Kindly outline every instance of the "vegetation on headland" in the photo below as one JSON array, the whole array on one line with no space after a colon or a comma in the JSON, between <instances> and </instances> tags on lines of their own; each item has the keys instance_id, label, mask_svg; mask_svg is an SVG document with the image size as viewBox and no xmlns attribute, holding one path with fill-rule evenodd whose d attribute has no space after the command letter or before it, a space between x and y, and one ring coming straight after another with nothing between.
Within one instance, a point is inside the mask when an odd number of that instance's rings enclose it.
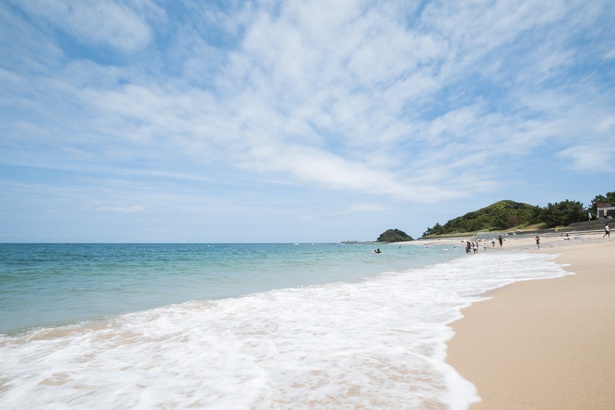
<instances>
[{"instance_id":1,"label":"vegetation on headland","mask_svg":"<svg viewBox=\"0 0 615 410\"><path fill-rule=\"evenodd\" d=\"M450 234L462 232L469 232L499 230L503 230L515 226L537 223L539 219L540 207L508 200L503 200L478 210L466 213L465 215L450 220L443 225L436 223L432 228L428 228L423 234L423 236L434 235Z\"/></svg>"},{"instance_id":2,"label":"vegetation on headland","mask_svg":"<svg viewBox=\"0 0 615 410\"><path fill-rule=\"evenodd\" d=\"M450 220L443 225L438 223L424 232L422 236L447 235L459 233L487 231L498 231L532 226L538 228L553 228L559 226L566 226L574 223L588 220L588 212L595 217L597 212L597 204L601 202L615 202L615 191L602 195L597 195L586 209L581 202L568 200L549 204L545 207L541 207L507 200L503 200L478 210Z\"/></svg>"},{"instance_id":3,"label":"vegetation on headland","mask_svg":"<svg viewBox=\"0 0 615 410\"><path fill-rule=\"evenodd\" d=\"M412 241L413 239L411 236L402 231L398 229L389 229L383 233L378 237L377 242L397 242Z\"/></svg>"}]
</instances>

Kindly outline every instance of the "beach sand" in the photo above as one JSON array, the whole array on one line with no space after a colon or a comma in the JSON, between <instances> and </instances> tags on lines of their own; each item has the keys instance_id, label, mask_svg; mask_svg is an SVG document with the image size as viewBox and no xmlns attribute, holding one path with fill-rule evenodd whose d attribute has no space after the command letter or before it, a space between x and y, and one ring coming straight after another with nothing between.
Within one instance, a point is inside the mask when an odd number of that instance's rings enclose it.
<instances>
[{"instance_id":1,"label":"beach sand","mask_svg":"<svg viewBox=\"0 0 615 410\"><path fill-rule=\"evenodd\" d=\"M529 249L533 252L547 252L557 254L556 262L569 265L565 269L576 274L555 279L518 282L487 294L491 299L477 303L462 311L464 318L452 324L456 334L448 343L448 363L455 367L460 374L474 384L482 400L470 409L615 409L615 238L608 239L597 233L566 241L559 237L542 238L542 250L537 250L532 236L506 241L505 249Z\"/></svg>"}]
</instances>

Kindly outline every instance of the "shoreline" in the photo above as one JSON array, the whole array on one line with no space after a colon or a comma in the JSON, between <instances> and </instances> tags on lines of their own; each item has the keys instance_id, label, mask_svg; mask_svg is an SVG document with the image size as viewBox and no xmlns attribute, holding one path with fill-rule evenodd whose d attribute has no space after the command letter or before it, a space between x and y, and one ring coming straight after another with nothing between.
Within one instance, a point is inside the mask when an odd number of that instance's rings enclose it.
<instances>
[{"instance_id":1,"label":"shoreline","mask_svg":"<svg viewBox=\"0 0 615 410\"><path fill-rule=\"evenodd\" d=\"M602 238L602 234L593 233L576 240L554 237L541 239L541 250L537 250L533 238L509 239L506 249L555 254L557 263L562 264L566 271L574 274L558 278L517 282L490 292L486 296L491 299L475 303L462 310L463 318L451 324L455 334L448 342L447 361L466 379L474 384L481 401L472 405L471 409L493 408L520 409L538 408L543 409L615 409L615 308L615 240Z\"/></svg>"}]
</instances>

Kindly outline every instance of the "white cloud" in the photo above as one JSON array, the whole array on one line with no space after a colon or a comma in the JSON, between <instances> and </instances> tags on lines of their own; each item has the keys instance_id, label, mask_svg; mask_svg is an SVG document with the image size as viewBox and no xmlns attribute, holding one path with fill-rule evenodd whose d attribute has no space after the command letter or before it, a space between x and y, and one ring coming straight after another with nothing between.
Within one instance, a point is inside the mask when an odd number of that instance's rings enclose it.
<instances>
[{"instance_id":1,"label":"white cloud","mask_svg":"<svg viewBox=\"0 0 615 410\"><path fill-rule=\"evenodd\" d=\"M31 15L45 18L57 28L64 31L85 44L102 45L107 45L123 51L134 51L147 45L152 37L152 32L147 22L143 19L142 15L156 16L160 17L161 13L160 9L149 1L132 2L137 11L127 5L110 0L103 0L83 2L79 1L61 0L51 1L34 0L23 2L16 2L15 4Z\"/></svg>"},{"instance_id":2,"label":"white cloud","mask_svg":"<svg viewBox=\"0 0 615 410\"><path fill-rule=\"evenodd\" d=\"M354 204L338 213L342 214L365 213L371 213L382 212L386 211L390 209L390 205L379 203L357 203L359 204Z\"/></svg>"},{"instance_id":3,"label":"white cloud","mask_svg":"<svg viewBox=\"0 0 615 410\"><path fill-rule=\"evenodd\" d=\"M146 208L144 206L136 205L116 205L114 206L103 206L99 207L99 210L106 212L129 213L141 213L146 211Z\"/></svg>"},{"instance_id":4,"label":"white cloud","mask_svg":"<svg viewBox=\"0 0 615 410\"><path fill-rule=\"evenodd\" d=\"M524 157L547 146L572 161L576 170L588 167L596 152L569 147L592 146L609 138L613 100L588 75L575 86L558 78L578 62L574 34L590 28L603 1L584 11L577 2L558 2L557 6L538 1L470 3L429 2L420 16L410 18L416 7L405 2L380 4L350 1L336 2L335 7L324 1L246 3L226 13L204 3L187 5L205 20L193 19L169 41L173 52L154 42L156 23L173 19L151 2L116 3L108 1L93 3L59 1L43 7L41 2L18 3L28 14L92 47L109 46L122 52L147 50L148 60L124 67L77 59L44 71L40 62L38 77L6 70L0 73L6 94L19 94L18 105L39 117L15 122L14 142L51 128L41 139L46 146L58 145L77 163L78 152L100 162L149 160L148 166L165 161L186 165L181 173L221 170L208 178L221 180L230 169L245 172L252 178L275 180L294 186L314 187L403 201L434 202L495 191L508 177L506 170L522 167ZM235 37L228 48L223 47L194 28L207 22ZM58 61L59 49L48 51ZM24 30L27 36L35 36L35 29ZM165 72L165 65L173 66L172 75Z\"/></svg>"},{"instance_id":5,"label":"white cloud","mask_svg":"<svg viewBox=\"0 0 615 410\"><path fill-rule=\"evenodd\" d=\"M614 128L615 122L615 115L607 115L607 116L603 118L598 121L595 127L596 131L603 133L608 132L612 129Z\"/></svg>"},{"instance_id":6,"label":"white cloud","mask_svg":"<svg viewBox=\"0 0 615 410\"><path fill-rule=\"evenodd\" d=\"M615 161L615 146L612 136L602 141L598 140L594 141L593 145L578 145L561 151L559 154L566 162L566 167L591 174L595 174L601 172L613 172L613 167L612 165Z\"/></svg>"},{"instance_id":7,"label":"white cloud","mask_svg":"<svg viewBox=\"0 0 615 410\"><path fill-rule=\"evenodd\" d=\"M475 66L497 54L498 60L519 58L529 61L513 44L532 30L551 30L567 16L565 4L555 11L540 2L526 2L517 7L510 3L498 3L493 7L447 7L431 2L418 26L405 26L395 10L363 7L359 2L345 2L332 9L319 2L284 3L273 13L266 7L254 10L253 19L243 16L245 36L238 48L232 51L223 70L218 72L215 81L219 86L216 97L206 91L146 83L108 90L87 89L84 99L116 119L128 138L145 144L160 138L173 139L204 161L223 160L240 168L265 174L272 172L329 189L355 191L410 200L449 198L497 188L497 167L490 164L528 152L557 138L575 139L557 112L569 110L572 98L560 99L561 92L546 92L522 88L504 92L503 101L515 111L498 113L480 95L444 94L448 98L461 98L434 118L422 119L424 111L441 105L437 98L450 86L463 88L465 78L483 70ZM512 76L510 82L521 86L542 83L552 76L552 68L571 63L570 53L558 49L549 53L531 53L532 66ZM492 73L497 86L506 88L508 80ZM548 50L552 43L540 44L540 50ZM407 153L400 150L399 145L411 148ZM415 177L420 174L429 185Z\"/></svg>"}]
</instances>

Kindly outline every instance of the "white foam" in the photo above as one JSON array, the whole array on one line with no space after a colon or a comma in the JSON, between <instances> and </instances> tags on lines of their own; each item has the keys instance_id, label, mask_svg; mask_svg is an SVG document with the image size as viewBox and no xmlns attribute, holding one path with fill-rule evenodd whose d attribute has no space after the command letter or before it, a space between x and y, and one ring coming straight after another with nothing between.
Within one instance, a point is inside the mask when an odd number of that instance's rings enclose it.
<instances>
[{"instance_id":1,"label":"white foam","mask_svg":"<svg viewBox=\"0 0 615 410\"><path fill-rule=\"evenodd\" d=\"M566 274L548 255L509 254L467 256L449 263L398 273L389 273L361 282L279 290L238 298L209 302L191 302L118 317L101 323L33 331L20 336L3 336L0 340L0 407L7 409L30 408L197 408L230 409L311 408L421 408L437 406L464 408L478 399L474 387L445 362L446 342L453 334L448 324L459 317L461 308L481 299L481 293L514 281L559 276Z\"/></svg>"}]
</instances>

